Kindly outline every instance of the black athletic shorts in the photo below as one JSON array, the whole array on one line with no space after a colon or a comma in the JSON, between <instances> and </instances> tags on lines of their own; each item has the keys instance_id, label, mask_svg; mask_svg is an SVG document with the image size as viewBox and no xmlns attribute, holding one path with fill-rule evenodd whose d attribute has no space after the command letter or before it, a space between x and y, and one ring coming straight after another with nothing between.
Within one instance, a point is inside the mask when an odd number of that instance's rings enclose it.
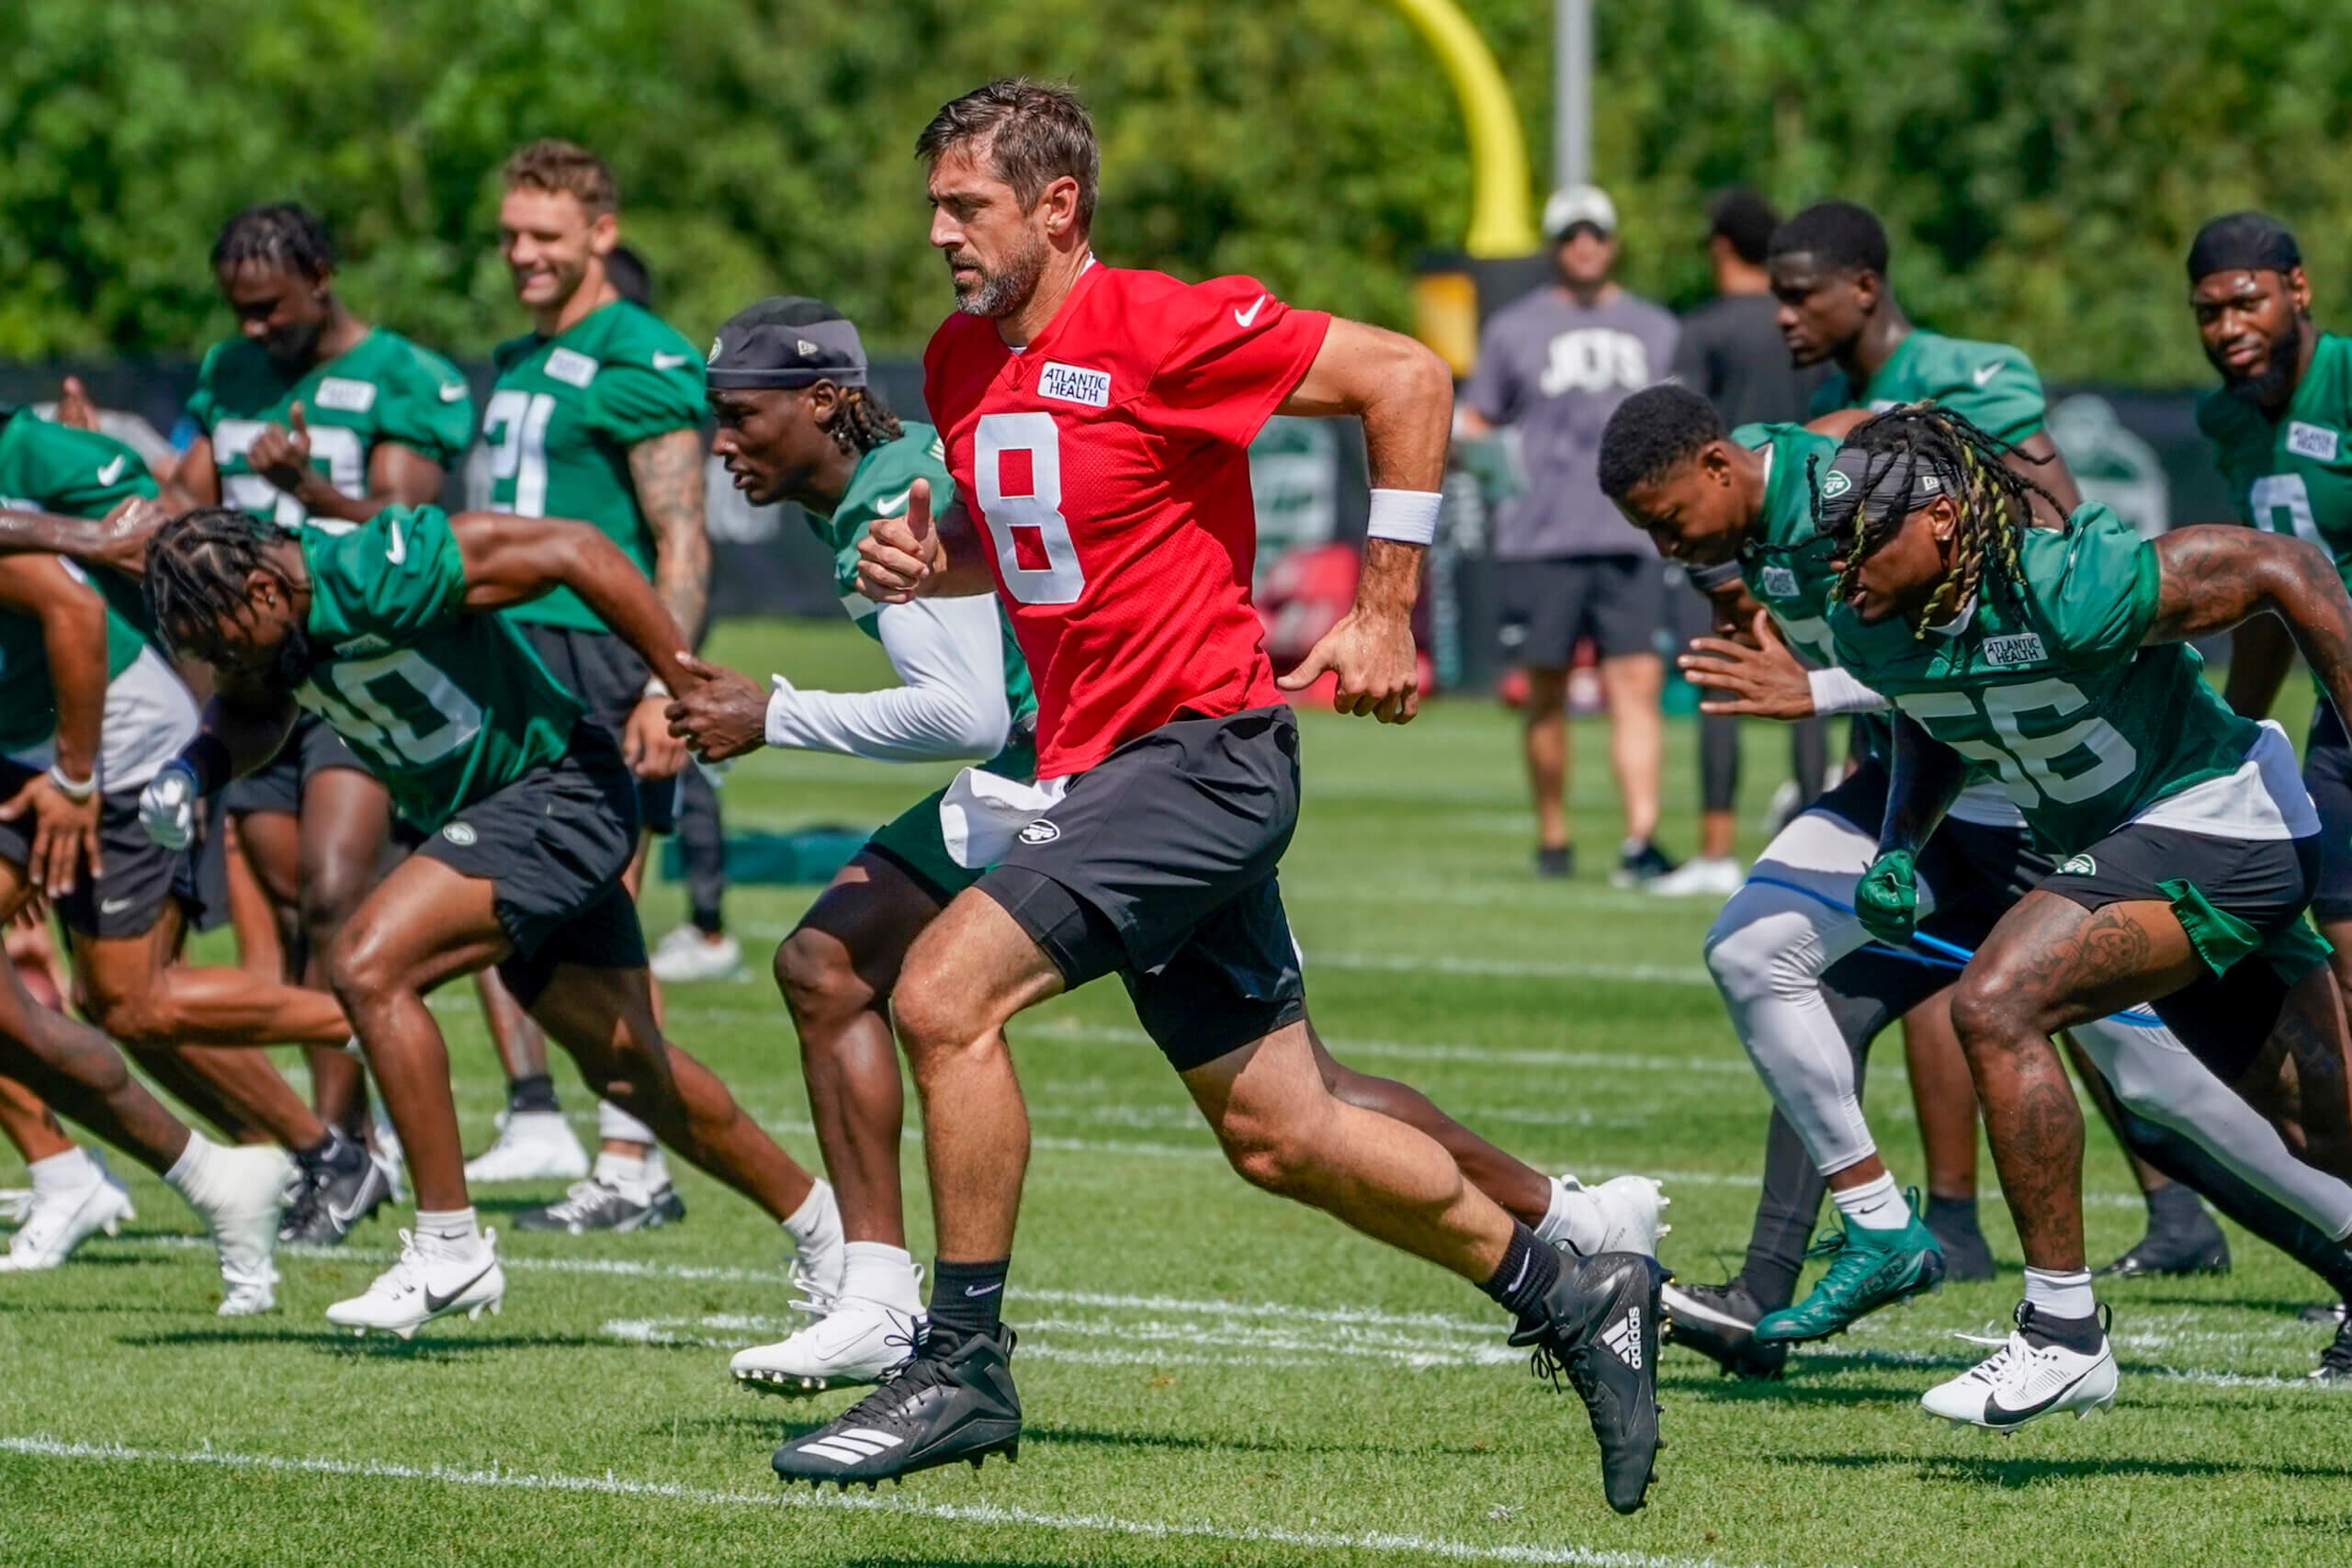
<instances>
[{"instance_id":1,"label":"black athletic shorts","mask_svg":"<svg viewBox=\"0 0 2352 1568\"><path fill-rule=\"evenodd\" d=\"M1275 705L1218 718L1181 717L1127 743L1074 780L1065 798L1021 831L1014 847L975 885L1011 914L1054 961L1069 988L1115 972L1130 992L1139 1021L1177 1071L1196 1068L1306 1017L1303 975L1280 896L1275 870L1295 828L1299 789L1297 729L1290 708Z\"/></svg>"},{"instance_id":2,"label":"black athletic shorts","mask_svg":"<svg viewBox=\"0 0 2352 1568\"><path fill-rule=\"evenodd\" d=\"M197 888L194 853L165 849L152 842L139 823L140 790L110 791L102 797L100 826L101 876L79 875L74 893L53 901L69 931L103 939L135 938L152 930L169 901L176 900L192 924L205 907ZM17 820L0 822L0 858L24 868L30 854L35 827L29 813ZM0 758L0 799L12 798L38 772Z\"/></svg>"},{"instance_id":3,"label":"black athletic shorts","mask_svg":"<svg viewBox=\"0 0 2352 1568\"><path fill-rule=\"evenodd\" d=\"M2313 918L2324 924L2352 919L2352 744L2331 704L2323 700L2317 707L2308 739L2301 776L2321 821L2319 876L2311 908Z\"/></svg>"},{"instance_id":4,"label":"black athletic shorts","mask_svg":"<svg viewBox=\"0 0 2352 1568\"><path fill-rule=\"evenodd\" d=\"M521 621L518 625L551 675L582 702L586 722L608 733L617 756L628 719L641 701L650 671L634 650L616 635ZM631 777L638 795L637 818L644 829L664 837L675 831L679 779L642 780Z\"/></svg>"},{"instance_id":5,"label":"black athletic shorts","mask_svg":"<svg viewBox=\"0 0 2352 1568\"><path fill-rule=\"evenodd\" d=\"M603 968L643 968L649 962L638 915L622 880L638 843L637 790L614 741L582 720L565 757L462 810L420 844L415 852L442 862L466 875L494 882L496 914L514 951L497 969L511 992L526 1008L537 999L560 963Z\"/></svg>"},{"instance_id":6,"label":"black athletic shorts","mask_svg":"<svg viewBox=\"0 0 2352 1568\"><path fill-rule=\"evenodd\" d=\"M1621 555L1498 561L1501 645L1506 655L1516 665L1541 670L1568 669L1578 640L1591 637L1602 660L1657 652L1657 637L1665 622L1667 600L1663 562L1653 557Z\"/></svg>"},{"instance_id":7,"label":"black athletic shorts","mask_svg":"<svg viewBox=\"0 0 2352 1568\"><path fill-rule=\"evenodd\" d=\"M367 773L367 766L322 718L305 711L300 713L286 740L271 761L254 773L232 781L222 795L228 811L234 816L266 811L299 817L301 795L309 781L318 773L337 768Z\"/></svg>"}]
</instances>

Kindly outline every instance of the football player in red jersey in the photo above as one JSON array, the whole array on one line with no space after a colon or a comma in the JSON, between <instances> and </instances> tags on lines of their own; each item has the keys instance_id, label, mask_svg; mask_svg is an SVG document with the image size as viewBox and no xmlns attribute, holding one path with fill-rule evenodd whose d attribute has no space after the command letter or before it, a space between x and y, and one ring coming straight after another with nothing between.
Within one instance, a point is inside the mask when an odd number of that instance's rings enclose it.
<instances>
[{"instance_id":1,"label":"football player in red jersey","mask_svg":"<svg viewBox=\"0 0 2352 1568\"><path fill-rule=\"evenodd\" d=\"M1564 1258L1465 1180L1441 1144L1413 1127L1332 1097L1309 1043L1302 976L1275 878L1298 811L1297 728L1283 696L1333 672L1340 711L1401 724L1417 709L1410 612L1435 515L1451 414L1451 378L1438 356L1398 334L1288 306L1246 277L1199 284L1097 264L1089 244L1099 158L1087 112L1069 89L1004 79L947 104L919 138L933 212L931 239L947 259L959 305L926 351L926 391L959 498L933 532L922 480L903 517L876 521L862 551L861 589L886 603L922 594L1000 592L1039 691L1037 787L967 773L942 806L951 852L986 872L913 942L894 997L898 1029L921 1095L938 1247L926 1340L899 1377L773 1459L786 1480L869 1481L1017 1448L1021 1420L1000 1313L1028 1145L1028 1122L1001 1031L1013 1014L1088 980L1115 973L1242 1177L1476 1281L1518 1320L1511 1338L1570 1376L1591 1414L1611 1506L1640 1506L1657 1448L1657 1264L1636 1251ZM1362 418L1374 487L1373 517L1356 605L1283 682L1275 681L1249 597L1255 529L1246 446L1275 412Z\"/></svg>"}]
</instances>

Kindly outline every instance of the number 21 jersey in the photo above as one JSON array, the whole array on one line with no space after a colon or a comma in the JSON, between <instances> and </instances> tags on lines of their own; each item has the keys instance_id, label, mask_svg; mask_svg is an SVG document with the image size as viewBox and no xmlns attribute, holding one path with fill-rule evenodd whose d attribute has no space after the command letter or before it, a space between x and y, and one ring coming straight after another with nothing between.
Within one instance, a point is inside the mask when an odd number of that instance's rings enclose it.
<instances>
[{"instance_id":1,"label":"number 21 jersey","mask_svg":"<svg viewBox=\"0 0 2352 1568\"><path fill-rule=\"evenodd\" d=\"M925 400L945 440L948 467L989 550L999 589L1038 691L1038 776L1073 775L1183 711L1214 717L1281 702L1250 594L1256 540L1247 446L1314 362L1330 326L1327 313L1290 310L1254 279L1229 276L1193 286L1159 273L1090 265L1055 317L1021 353L1005 346L992 320L956 314L937 330L925 354Z\"/></svg>"}]
</instances>

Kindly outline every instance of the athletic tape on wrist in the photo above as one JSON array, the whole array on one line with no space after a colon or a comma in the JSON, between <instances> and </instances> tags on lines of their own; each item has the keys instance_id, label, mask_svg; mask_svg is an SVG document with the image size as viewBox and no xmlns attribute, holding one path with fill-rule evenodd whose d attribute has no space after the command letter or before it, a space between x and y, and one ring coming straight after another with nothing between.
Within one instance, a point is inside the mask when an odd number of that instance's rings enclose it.
<instances>
[{"instance_id":1,"label":"athletic tape on wrist","mask_svg":"<svg viewBox=\"0 0 2352 1568\"><path fill-rule=\"evenodd\" d=\"M1372 490L1367 532L1369 537L1426 547L1433 540L1443 499L1442 493L1387 489Z\"/></svg>"},{"instance_id":2,"label":"athletic tape on wrist","mask_svg":"<svg viewBox=\"0 0 2352 1568\"><path fill-rule=\"evenodd\" d=\"M1848 671L1835 666L1808 671L1807 678L1816 716L1846 713L1883 711L1890 705L1883 694L1862 683Z\"/></svg>"}]
</instances>

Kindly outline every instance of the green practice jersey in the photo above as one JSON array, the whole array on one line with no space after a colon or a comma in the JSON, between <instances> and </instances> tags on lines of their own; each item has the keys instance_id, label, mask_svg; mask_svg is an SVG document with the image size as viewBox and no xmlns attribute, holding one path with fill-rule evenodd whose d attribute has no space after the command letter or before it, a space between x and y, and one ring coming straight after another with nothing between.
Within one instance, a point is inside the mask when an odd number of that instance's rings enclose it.
<instances>
[{"instance_id":1,"label":"green practice jersey","mask_svg":"<svg viewBox=\"0 0 2352 1568\"><path fill-rule=\"evenodd\" d=\"M2043 430L2047 405L2039 374L2028 355L2009 345L1965 341L1916 329L1903 340L1865 387L1854 387L1843 375L1833 375L1815 389L1808 418L1846 408L1867 408L1875 413L1902 403L1930 400L1954 411L1987 433L2014 445Z\"/></svg>"},{"instance_id":2,"label":"green practice jersey","mask_svg":"<svg viewBox=\"0 0 2352 1568\"><path fill-rule=\"evenodd\" d=\"M384 328L374 328L346 353L290 378L255 344L243 337L221 342L207 354L187 412L209 436L223 502L295 529L311 521L304 506L248 467L245 455L266 428L288 426L290 406L303 403L311 462L341 494L358 499L367 493L369 459L377 446L390 442L411 448L447 470L455 469L471 436L473 404L463 375L447 361ZM322 519L317 525L335 533L352 526L341 519Z\"/></svg>"},{"instance_id":3,"label":"green practice jersey","mask_svg":"<svg viewBox=\"0 0 2352 1568\"><path fill-rule=\"evenodd\" d=\"M2140 645L2157 611L2160 572L2155 550L2106 507L2086 502L2063 530L2030 529L2020 545L2023 592L1988 583L1956 626L1918 633L1901 616L1866 626L1847 604L1832 608L1830 623L1840 662L1943 743L1996 777L2047 851L2063 856L2080 851L2169 795L2240 769L2259 729L2230 711L2202 678L2202 660L2187 644Z\"/></svg>"},{"instance_id":4,"label":"green practice jersey","mask_svg":"<svg viewBox=\"0 0 2352 1568\"><path fill-rule=\"evenodd\" d=\"M2352 339L2322 333L2308 368L2278 419L2225 388L2207 393L2197 405L2198 424L2214 448L2216 461L2243 522L2311 541L2329 553L2346 584L2352 586Z\"/></svg>"},{"instance_id":5,"label":"green practice jersey","mask_svg":"<svg viewBox=\"0 0 2352 1568\"><path fill-rule=\"evenodd\" d=\"M154 499L159 492L155 479L136 450L113 437L39 419L30 410L0 410L0 504L83 518L101 518L121 502L135 498ZM112 612L144 635L149 630L143 592L137 581L104 569L90 574Z\"/></svg>"},{"instance_id":6,"label":"green practice jersey","mask_svg":"<svg viewBox=\"0 0 2352 1568\"><path fill-rule=\"evenodd\" d=\"M424 832L563 755L582 709L577 699L550 675L523 636L503 615L463 611L465 582L459 549L447 515L438 507L387 507L368 523L340 536L305 530L300 543L312 590L306 627L318 662L295 694L300 705L322 718L385 783L401 815Z\"/></svg>"},{"instance_id":7,"label":"green practice jersey","mask_svg":"<svg viewBox=\"0 0 2352 1568\"><path fill-rule=\"evenodd\" d=\"M497 379L484 413L482 435L492 457L491 510L526 516L569 518L591 523L611 536L650 579L654 572L655 539L637 496L627 457L632 445L671 431L699 428L705 403L704 361L684 337L642 308L625 300L600 308L553 338L531 333L496 349ZM606 629L585 604L566 588L509 612L521 620L588 630Z\"/></svg>"},{"instance_id":8,"label":"green practice jersey","mask_svg":"<svg viewBox=\"0 0 2352 1568\"><path fill-rule=\"evenodd\" d=\"M933 426L905 421L901 437L863 455L845 491L830 517L808 511L809 525L834 556L837 592L852 617L868 636L879 639L876 613L882 606L856 592L858 549L876 518L903 514L911 483L920 478L930 480L933 515L941 515L955 498L954 483L944 466L943 443ZM997 605L1003 641L1003 686L1016 737L998 756L982 764L985 770L1026 781L1035 775L1034 718L1037 701L1024 661L1001 603Z\"/></svg>"}]
</instances>

